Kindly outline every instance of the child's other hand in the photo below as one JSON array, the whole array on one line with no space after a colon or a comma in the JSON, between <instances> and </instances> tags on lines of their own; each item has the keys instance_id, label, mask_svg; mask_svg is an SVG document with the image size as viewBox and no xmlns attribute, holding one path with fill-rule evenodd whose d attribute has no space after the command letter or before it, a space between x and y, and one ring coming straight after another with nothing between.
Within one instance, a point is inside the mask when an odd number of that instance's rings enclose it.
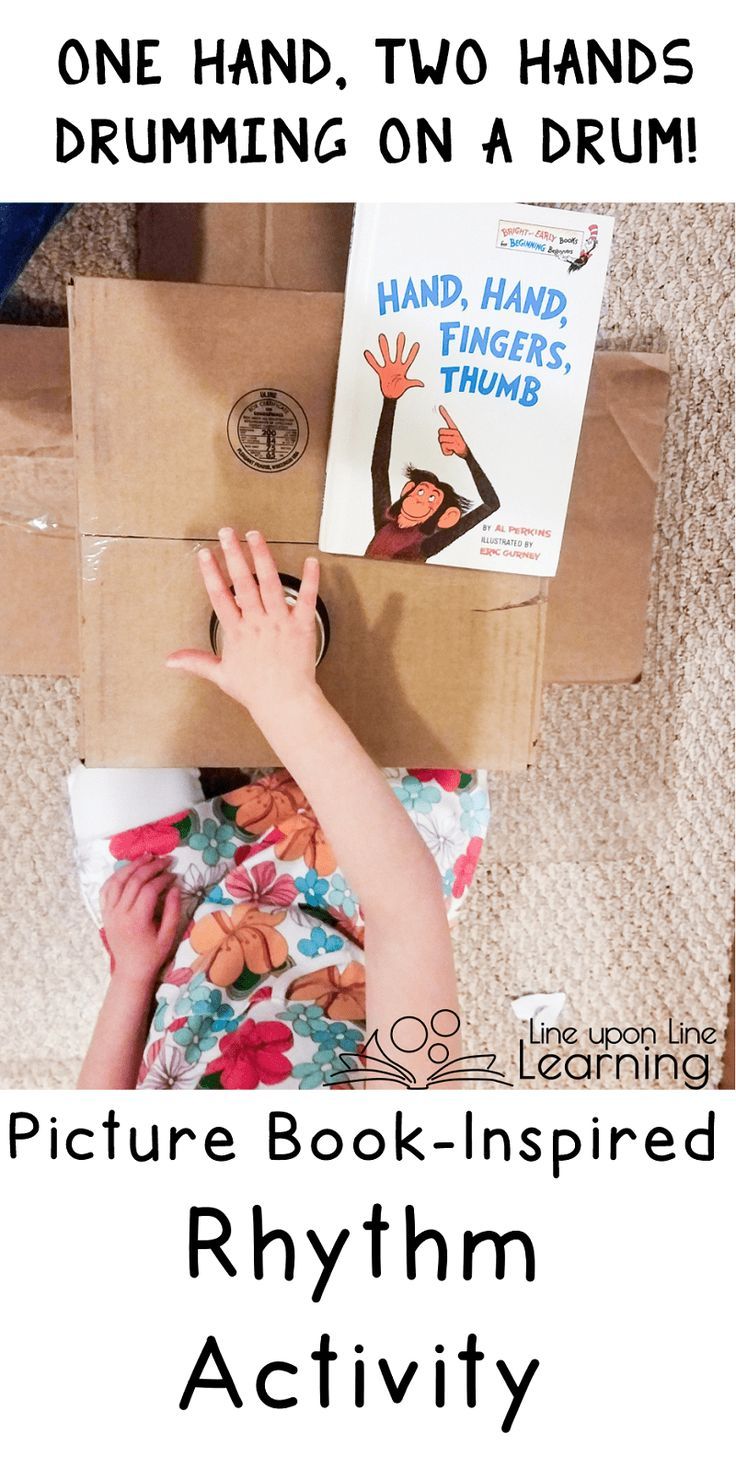
<instances>
[{"instance_id":1,"label":"child's other hand","mask_svg":"<svg viewBox=\"0 0 736 1480\"><path fill-rule=\"evenodd\" d=\"M299 594L293 609L287 605L279 576L263 536L253 531L246 536L257 580L253 577L240 542L232 529L222 529L220 539L232 588L232 593L210 549L199 551L200 570L221 630L221 658L199 650L183 650L169 655L166 666L180 668L209 680L248 709L262 729L276 705L315 689L316 628L315 617L319 578L319 562L311 556L305 562Z\"/></svg>"},{"instance_id":2,"label":"child's other hand","mask_svg":"<svg viewBox=\"0 0 736 1480\"><path fill-rule=\"evenodd\" d=\"M149 853L117 870L104 884L100 897L105 936L112 958L113 981L123 981L126 986L151 990L162 968L173 953L180 920L181 898L174 876L167 867L171 857L152 857Z\"/></svg>"}]
</instances>

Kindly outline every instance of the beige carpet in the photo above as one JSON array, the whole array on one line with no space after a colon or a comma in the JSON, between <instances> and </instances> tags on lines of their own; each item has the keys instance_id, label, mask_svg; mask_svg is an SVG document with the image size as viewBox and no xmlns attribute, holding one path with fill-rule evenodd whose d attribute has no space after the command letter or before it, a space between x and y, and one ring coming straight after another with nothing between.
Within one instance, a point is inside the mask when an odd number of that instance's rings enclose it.
<instances>
[{"instance_id":1,"label":"beige carpet","mask_svg":"<svg viewBox=\"0 0 736 1480\"><path fill-rule=\"evenodd\" d=\"M525 992L563 990L568 995L564 1022L584 1030L601 1024L650 1025L665 1035L668 1017L718 1029L712 1082L717 1084L728 1000L731 933L732 729L731 639L732 257L732 208L718 205L596 205L617 215L610 283L598 342L608 349L670 350L673 387L666 434L645 670L638 686L547 690L538 768L524 778L496 777L494 830L457 945L472 1047L493 1047L512 1077L519 1033L509 1002ZM76 685L65 680L2 679L2 838L5 905L0 920L0 972L4 1028L0 1059L0 1087L71 1085L104 987L104 969L93 930L77 900L62 779L75 751ZM30 322L62 322L64 278L72 272L135 273L135 222L133 208L87 206L58 228L28 270L3 317Z\"/></svg>"}]
</instances>

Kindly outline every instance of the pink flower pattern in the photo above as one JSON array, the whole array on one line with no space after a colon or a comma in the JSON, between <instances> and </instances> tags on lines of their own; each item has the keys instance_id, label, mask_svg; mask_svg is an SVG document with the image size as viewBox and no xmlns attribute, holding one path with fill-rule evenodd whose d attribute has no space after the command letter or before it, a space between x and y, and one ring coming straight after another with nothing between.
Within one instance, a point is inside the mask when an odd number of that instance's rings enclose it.
<instances>
[{"instance_id":1,"label":"pink flower pattern","mask_svg":"<svg viewBox=\"0 0 736 1480\"><path fill-rule=\"evenodd\" d=\"M292 904L298 893L294 880L289 874L278 875L276 865L272 860L253 865L251 872L242 864L227 875L224 884L225 891L238 902L248 902L263 908L268 907L278 908L287 907Z\"/></svg>"},{"instance_id":2,"label":"pink flower pattern","mask_svg":"<svg viewBox=\"0 0 736 1480\"><path fill-rule=\"evenodd\" d=\"M459 900L472 881L483 844L484 838L476 836L469 841L466 851L456 859L453 868L455 879L452 889L452 894L455 899Z\"/></svg>"},{"instance_id":3,"label":"pink flower pattern","mask_svg":"<svg viewBox=\"0 0 736 1480\"><path fill-rule=\"evenodd\" d=\"M175 824L184 820L189 813L184 811L134 829L119 833L110 839L110 852L116 860L132 861L147 853L157 856L163 856L173 851L181 842L181 836Z\"/></svg>"},{"instance_id":4,"label":"pink flower pattern","mask_svg":"<svg viewBox=\"0 0 736 1480\"><path fill-rule=\"evenodd\" d=\"M208 1072L221 1074L222 1087L228 1089L255 1089L261 1084L272 1086L290 1077L292 1065L285 1052L293 1045L293 1035L286 1023L275 1021L258 1022L248 1017L237 1031L222 1040L222 1055L208 1064Z\"/></svg>"}]
</instances>

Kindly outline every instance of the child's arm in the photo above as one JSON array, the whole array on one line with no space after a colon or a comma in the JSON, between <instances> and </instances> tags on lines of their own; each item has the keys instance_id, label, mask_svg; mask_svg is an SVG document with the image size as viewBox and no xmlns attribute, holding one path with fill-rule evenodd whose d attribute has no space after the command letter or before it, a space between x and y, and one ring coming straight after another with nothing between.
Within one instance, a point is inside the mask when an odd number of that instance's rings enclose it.
<instances>
[{"instance_id":1,"label":"child's arm","mask_svg":"<svg viewBox=\"0 0 736 1480\"><path fill-rule=\"evenodd\" d=\"M180 894L172 874L166 869L170 859L145 856L115 872L102 888L101 901L105 935L112 959L111 979L78 1080L79 1089L135 1089L150 1020L152 999L159 973L173 951L180 919Z\"/></svg>"},{"instance_id":2,"label":"child's arm","mask_svg":"<svg viewBox=\"0 0 736 1480\"><path fill-rule=\"evenodd\" d=\"M184 651L171 655L168 664L209 679L244 705L308 798L362 908L366 927L367 1031L389 1029L397 1018L411 1013L427 1021L438 1008L457 1008L456 981L441 881L435 863L398 799L348 728L322 694L315 680L315 612L319 574L317 559L307 559L296 607L288 609L275 565L260 534L246 536L257 578L256 584L238 539L230 529L221 531L221 541L234 598L210 550L200 550L201 571L224 637L221 660L204 652Z\"/></svg>"}]
</instances>

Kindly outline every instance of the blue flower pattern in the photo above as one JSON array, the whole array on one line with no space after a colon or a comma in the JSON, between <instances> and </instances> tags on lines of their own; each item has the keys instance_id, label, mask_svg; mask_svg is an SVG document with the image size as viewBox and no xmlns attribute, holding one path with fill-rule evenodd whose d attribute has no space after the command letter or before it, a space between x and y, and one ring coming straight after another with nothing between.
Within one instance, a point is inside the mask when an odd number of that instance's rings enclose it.
<instances>
[{"instance_id":1,"label":"blue flower pattern","mask_svg":"<svg viewBox=\"0 0 736 1480\"><path fill-rule=\"evenodd\" d=\"M298 1003L290 1003L285 1010L277 1014L278 1019L287 1020L293 1032L299 1036L312 1038L319 1025L327 1021L319 1005L300 1002Z\"/></svg>"},{"instance_id":2,"label":"blue flower pattern","mask_svg":"<svg viewBox=\"0 0 736 1480\"><path fill-rule=\"evenodd\" d=\"M395 794L407 811L422 814L428 814L434 805L442 800L442 794L439 788L433 784L423 782L418 778L408 774L400 785L393 788Z\"/></svg>"},{"instance_id":3,"label":"blue flower pattern","mask_svg":"<svg viewBox=\"0 0 736 1480\"><path fill-rule=\"evenodd\" d=\"M219 823L213 818L207 818L202 824L202 832L193 832L187 839L187 846L201 853L203 861L210 866L215 866L221 859L228 860L233 859L237 846L237 839L235 828L229 823Z\"/></svg>"},{"instance_id":4,"label":"blue flower pattern","mask_svg":"<svg viewBox=\"0 0 736 1480\"><path fill-rule=\"evenodd\" d=\"M185 1057L188 1063L193 1064L198 1063L202 1054L217 1046L218 1041L214 1031L214 1019L210 1016L191 1015L188 1019L186 1024L174 1032L173 1037L174 1041L185 1049Z\"/></svg>"},{"instance_id":5,"label":"blue flower pattern","mask_svg":"<svg viewBox=\"0 0 736 1480\"><path fill-rule=\"evenodd\" d=\"M323 1023L314 1029L311 1036L322 1048L330 1048L337 1054L343 1053L354 1054L363 1037L362 1031L352 1024L338 1020L324 1019Z\"/></svg>"},{"instance_id":6,"label":"blue flower pattern","mask_svg":"<svg viewBox=\"0 0 736 1480\"><path fill-rule=\"evenodd\" d=\"M460 793L460 815L459 819L460 827L470 836L483 836L487 829L490 818L490 811L487 796L484 791L466 791Z\"/></svg>"},{"instance_id":7,"label":"blue flower pattern","mask_svg":"<svg viewBox=\"0 0 736 1480\"><path fill-rule=\"evenodd\" d=\"M304 897L306 903L313 908L324 908L326 904L326 898L330 885L329 880L319 876L314 868L309 868L305 876L295 876L294 883L296 887Z\"/></svg>"},{"instance_id":8,"label":"blue flower pattern","mask_svg":"<svg viewBox=\"0 0 736 1480\"><path fill-rule=\"evenodd\" d=\"M233 1007L225 1001L220 990L212 987L201 976L193 980L176 1002L175 1016L188 1016L196 1015L209 1017L212 1022L212 1031L219 1034L233 1031L239 1022L235 1018Z\"/></svg>"},{"instance_id":9,"label":"blue flower pattern","mask_svg":"<svg viewBox=\"0 0 736 1480\"><path fill-rule=\"evenodd\" d=\"M335 908L341 910L347 918L351 919L356 915L357 904L355 898L346 881L342 875L337 874L332 877L332 884L329 901Z\"/></svg>"},{"instance_id":10,"label":"blue flower pattern","mask_svg":"<svg viewBox=\"0 0 736 1480\"><path fill-rule=\"evenodd\" d=\"M337 935L330 935L321 927L316 927L311 930L310 936L299 941L297 947L300 953L309 958L315 958L341 950L343 946L343 939Z\"/></svg>"},{"instance_id":11,"label":"blue flower pattern","mask_svg":"<svg viewBox=\"0 0 736 1480\"><path fill-rule=\"evenodd\" d=\"M319 1089L340 1082L340 1076L347 1069L357 1067L354 1056L362 1038L360 1030L344 1022L324 1019L322 1024L313 1029L311 1036L318 1046L311 1060L295 1064L292 1072L297 1080L300 1090Z\"/></svg>"}]
</instances>

